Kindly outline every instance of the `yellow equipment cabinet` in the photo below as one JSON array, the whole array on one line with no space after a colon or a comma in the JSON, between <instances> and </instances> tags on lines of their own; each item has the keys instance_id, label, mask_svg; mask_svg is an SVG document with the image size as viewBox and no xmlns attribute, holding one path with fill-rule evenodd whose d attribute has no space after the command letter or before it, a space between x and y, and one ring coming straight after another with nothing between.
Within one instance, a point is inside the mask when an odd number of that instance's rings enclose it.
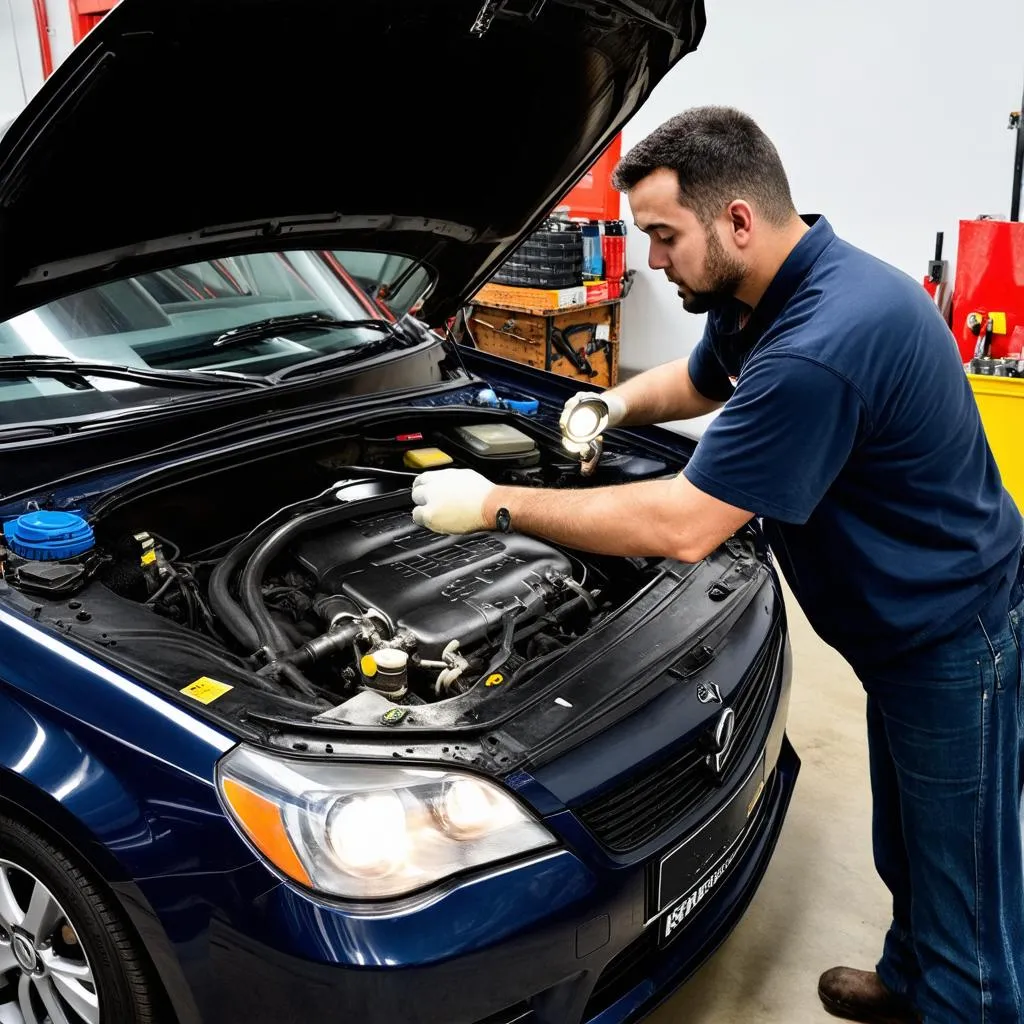
<instances>
[{"instance_id":1,"label":"yellow equipment cabinet","mask_svg":"<svg viewBox=\"0 0 1024 1024\"><path fill-rule=\"evenodd\" d=\"M967 374L977 402L989 444L992 450L1005 486L1023 513L1024 511L1024 378L1014 378Z\"/></svg>"}]
</instances>

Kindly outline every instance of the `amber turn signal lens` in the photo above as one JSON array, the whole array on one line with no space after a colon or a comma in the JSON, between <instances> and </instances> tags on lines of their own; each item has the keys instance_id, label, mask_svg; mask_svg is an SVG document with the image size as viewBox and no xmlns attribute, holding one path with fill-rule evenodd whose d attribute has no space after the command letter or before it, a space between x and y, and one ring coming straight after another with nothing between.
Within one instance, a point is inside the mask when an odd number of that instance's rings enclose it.
<instances>
[{"instance_id":1,"label":"amber turn signal lens","mask_svg":"<svg viewBox=\"0 0 1024 1024\"><path fill-rule=\"evenodd\" d=\"M224 796L236 819L250 839L265 856L280 870L290 878L306 886L312 887L312 882L297 855L287 834L279 806L233 779L224 779L222 784Z\"/></svg>"}]
</instances>

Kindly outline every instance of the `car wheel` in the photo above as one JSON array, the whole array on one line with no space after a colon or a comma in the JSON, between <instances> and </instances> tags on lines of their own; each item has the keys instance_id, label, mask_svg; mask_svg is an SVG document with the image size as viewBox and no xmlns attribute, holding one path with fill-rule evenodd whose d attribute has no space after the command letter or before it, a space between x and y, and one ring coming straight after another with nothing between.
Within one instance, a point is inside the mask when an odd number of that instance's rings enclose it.
<instances>
[{"instance_id":1,"label":"car wheel","mask_svg":"<svg viewBox=\"0 0 1024 1024\"><path fill-rule=\"evenodd\" d=\"M124 923L104 893L63 852L19 822L0 816L0 1024L150 1024L156 1020L155 1005L148 994L143 960Z\"/></svg>"}]
</instances>

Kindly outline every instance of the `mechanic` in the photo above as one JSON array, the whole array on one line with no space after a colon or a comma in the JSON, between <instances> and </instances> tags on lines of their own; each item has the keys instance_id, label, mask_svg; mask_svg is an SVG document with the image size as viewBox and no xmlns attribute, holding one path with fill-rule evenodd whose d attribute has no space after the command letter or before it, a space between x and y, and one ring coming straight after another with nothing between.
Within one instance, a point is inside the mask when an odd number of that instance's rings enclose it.
<instances>
[{"instance_id":1,"label":"mechanic","mask_svg":"<svg viewBox=\"0 0 1024 1024\"><path fill-rule=\"evenodd\" d=\"M607 554L661 556L698 562L756 515L791 588L816 632L848 660L866 689L875 865L892 896L893 918L874 972L837 967L822 974L818 995L831 1014L859 1021L1010 1024L1024 1020L1024 879L1021 826L1024 699L1019 652L1024 601L1021 517L1001 482L954 340L939 313L917 281L838 238L824 216L799 217L777 149L749 117L729 108L705 106L674 116L629 152L615 170L614 186L627 195L636 226L649 236L649 266L664 271L690 313L708 313L703 337L688 358L663 364L603 393L610 427L692 418L719 409L682 473L671 479L565 491L496 486L470 469L425 472L414 482L415 520L436 532L463 533L503 525L578 549Z\"/></svg>"}]
</instances>

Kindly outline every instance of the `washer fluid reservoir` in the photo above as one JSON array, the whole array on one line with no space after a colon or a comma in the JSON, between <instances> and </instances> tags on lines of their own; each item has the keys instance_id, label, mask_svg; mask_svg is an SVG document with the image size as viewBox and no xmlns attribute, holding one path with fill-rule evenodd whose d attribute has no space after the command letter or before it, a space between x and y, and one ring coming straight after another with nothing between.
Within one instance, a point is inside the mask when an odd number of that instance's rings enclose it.
<instances>
[{"instance_id":1,"label":"washer fluid reservoir","mask_svg":"<svg viewBox=\"0 0 1024 1024\"><path fill-rule=\"evenodd\" d=\"M73 513L41 510L26 513L3 525L5 541L10 550L19 557L34 561L58 561L77 558L94 548L95 540L92 528L83 517Z\"/></svg>"}]
</instances>

